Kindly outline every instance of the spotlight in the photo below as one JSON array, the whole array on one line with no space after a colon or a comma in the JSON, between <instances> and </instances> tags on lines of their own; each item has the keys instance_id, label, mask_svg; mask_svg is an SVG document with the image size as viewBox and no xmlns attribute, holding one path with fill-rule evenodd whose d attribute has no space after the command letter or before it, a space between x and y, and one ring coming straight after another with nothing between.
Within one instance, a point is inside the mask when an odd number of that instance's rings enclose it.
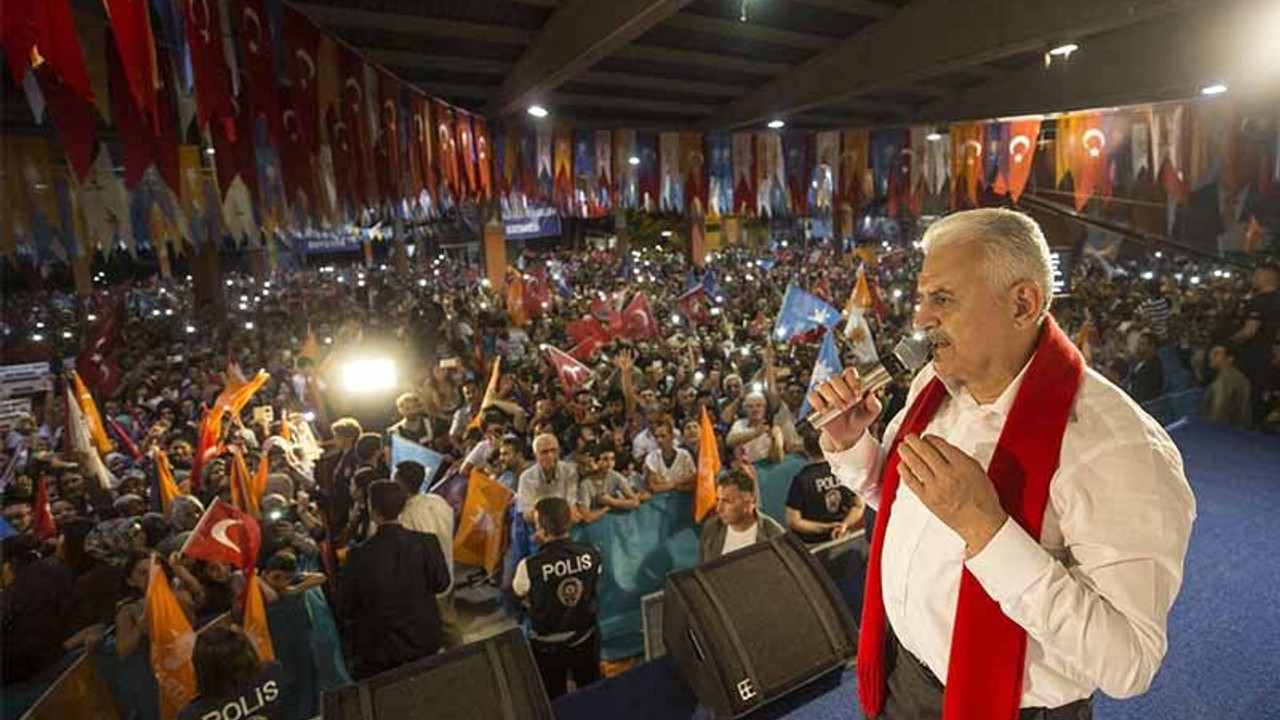
<instances>
[{"instance_id":1,"label":"spotlight","mask_svg":"<svg viewBox=\"0 0 1280 720\"><path fill-rule=\"evenodd\" d=\"M388 357L368 357L349 360L341 367L342 384L347 392L356 393L369 393L389 390L395 387L397 382L397 373L394 361Z\"/></svg>"},{"instance_id":2,"label":"spotlight","mask_svg":"<svg viewBox=\"0 0 1280 720\"><path fill-rule=\"evenodd\" d=\"M639 157L635 156L630 156L628 159L628 164L632 166L636 166L640 165L641 161Z\"/></svg>"},{"instance_id":3,"label":"spotlight","mask_svg":"<svg viewBox=\"0 0 1280 720\"><path fill-rule=\"evenodd\" d=\"M72 332L68 330L64 330L62 333L62 337L69 340L73 337Z\"/></svg>"},{"instance_id":4,"label":"spotlight","mask_svg":"<svg viewBox=\"0 0 1280 720\"><path fill-rule=\"evenodd\" d=\"M246 321L244 324L244 328L247 330L253 330L254 328L254 323L251 321Z\"/></svg>"},{"instance_id":5,"label":"spotlight","mask_svg":"<svg viewBox=\"0 0 1280 720\"><path fill-rule=\"evenodd\" d=\"M1049 50L1048 55L1056 57L1069 58L1071 54L1079 49L1079 45L1075 43L1066 43Z\"/></svg>"},{"instance_id":6,"label":"spotlight","mask_svg":"<svg viewBox=\"0 0 1280 720\"><path fill-rule=\"evenodd\" d=\"M537 104L528 106L527 113L532 116L539 119L547 117L549 113L547 109Z\"/></svg>"},{"instance_id":7,"label":"spotlight","mask_svg":"<svg viewBox=\"0 0 1280 720\"><path fill-rule=\"evenodd\" d=\"M35 328L38 329L44 329L45 325L44 321L39 321L35 323Z\"/></svg>"},{"instance_id":8,"label":"spotlight","mask_svg":"<svg viewBox=\"0 0 1280 720\"><path fill-rule=\"evenodd\" d=\"M93 322L97 320L97 318L96 314L90 313L86 316L86 318L89 322Z\"/></svg>"},{"instance_id":9,"label":"spotlight","mask_svg":"<svg viewBox=\"0 0 1280 720\"><path fill-rule=\"evenodd\" d=\"M189 334L193 334L196 332L196 328L192 325L187 325L185 329L186 333Z\"/></svg>"},{"instance_id":10,"label":"spotlight","mask_svg":"<svg viewBox=\"0 0 1280 720\"><path fill-rule=\"evenodd\" d=\"M660 235L664 238L669 238L673 236L673 232L669 230L663 230Z\"/></svg>"},{"instance_id":11,"label":"spotlight","mask_svg":"<svg viewBox=\"0 0 1280 720\"><path fill-rule=\"evenodd\" d=\"M1211 84L1201 89L1201 94L1207 96L1216 96L1227 92L1229 86L1219 83L1217 84Z\"/></svg>"},{"instance_id":12,"label":"spotlight","mask_svg":"<svg viewBox=\"0 0 1280 720\"><path fill-rule=\"evenodd\" d=\"M926 140L930 142L936 142L940 141L943 137L941 133L934 131L926 135Z\"/></svg>"},{"instance_id":13,"label":"spotlight","mask_svg":"<svg viewBox=\"0 0 1280 720\"><path fill-rule=\"evenodd\" d=\"M768 122L766 126L770 129L780 129L785 127L786 122L780 119L775 119Z\"/></svg>"},{"instance_id":14,"label":"spotlight","mask_svg":"<svg viewBox=\"0 0 1280 720\"><path fill-rule=\"evenodd\" d=\"M43 342L44 338L42 334L36 333L31 336L32 341L38 343Z\"/></svg>"}]
</instances>

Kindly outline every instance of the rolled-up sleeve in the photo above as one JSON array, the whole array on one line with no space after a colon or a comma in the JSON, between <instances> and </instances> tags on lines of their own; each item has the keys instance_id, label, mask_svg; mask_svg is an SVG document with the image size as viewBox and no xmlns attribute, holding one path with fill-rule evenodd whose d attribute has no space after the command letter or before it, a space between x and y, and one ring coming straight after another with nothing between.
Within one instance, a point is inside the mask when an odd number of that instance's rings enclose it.
<instances>
[{"instance_id":1,"label":"rolled-up sleeve","mask_svg":"<svg viewBox=\"0 0 1280 720\"><path fill-rule=\"evenodd\" d=\"M1167 617L1182 582L1184 560L1195 515L1195 503L1175 447L1167 441L1147 444L1123 443L1101 448L1062 472L1052 483L1051 502L1058 515L1067 558L1064 564L1010 518L980 553L969 559L965 565L1010 619L1014 620L1051 656L1063 658L1072 669L1111 697L1127 698L1147 691L1167 650Z\"/></svg>"}]
</instances>

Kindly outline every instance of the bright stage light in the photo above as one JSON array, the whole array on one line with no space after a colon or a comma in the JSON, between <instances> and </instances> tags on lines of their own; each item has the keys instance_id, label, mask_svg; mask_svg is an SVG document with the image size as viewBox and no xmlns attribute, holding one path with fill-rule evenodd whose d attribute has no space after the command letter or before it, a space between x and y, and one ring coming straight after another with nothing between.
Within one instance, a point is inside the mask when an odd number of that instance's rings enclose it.
<instances>
[{"instance_id":1,"label":"bright stage light","mask_svg":"<svg viewBox=\"0 0 1280 720\"><path fill-rule=\"evenodd\" d=\"M641 161L639 157L635 156L629 156L628 161L629 165L634 166L640 165Z\"/></svg>"},{"instance_id":2,"label":"bright stage light","mask_svg":"<svg viewBox=\"0 0 1280 720\"><path fill-rule=\"evenodd\" d=\"M366 357L346 361L341 368L341 377L344 390L353 393L370 393L389 390L395 387L397 382L397 370L394 361L387 357Z\"/></svg>"},{"instance_id":3,"label":"bright stage light","mask_svg":"<svg viewBox=\"0 0 1280 720\"><path fill-rule=\"evenodd\" d=\"M768 122L767 127L771 129L780 129L785 127L785 121L779 119L775 119Z\"/></svg>"},{"instance_id":4,"label":"bright stage light","mask_svg":"<svg viewBox=\"0 0 1280 720\"><path fill-rule=\"evenodd\" d=\"M1079 49L1079 45L1074 43L1066 43L1049 50L1049 55L1053 56L1066 58Z\"/></svg>"},{"instance_id":5,"label":"bright stage light","mask_svg":"<svg viewBox=\"0 0 1280 720\"><path fill-rule=\"evenodd\" d=\"M547 117L549 114L548 110L541 106L536 104L528 107L527 111L529 115L539 119Z\"/></svg>"},{"instance_id":6,"label":"bright stage light","mask_svg":"<svg viewBox=\"0 0 1280 720\"><path fill-rule=\"evenodd\" d=\"M1228 86L1224 84L1211 84L1201 89L1201 94L1207 96L1213 96L1222 94L1227 92Z\"/></svg>"},{"instance_id":7,"label":"bright stage light","mask_svg":"<svg viewBox=\"0 0 1280 720\"><path fill-rule=\"evenodd\" d=\"M935 131L926 135L926 140L930 142L935 142L940 141L943 137L941 133Z\"/></svg>"},{"instance_id":8,"label":"bright stage light","mask_svg":"<svg viewBox=\"0 0 1280 720\"><path fill-rule=\"evenodd\" d=\"M97 316L93 313L89 313L86 317L86 318L89 322L93 322L97 320Z\"/></svg>"}]
</instances>

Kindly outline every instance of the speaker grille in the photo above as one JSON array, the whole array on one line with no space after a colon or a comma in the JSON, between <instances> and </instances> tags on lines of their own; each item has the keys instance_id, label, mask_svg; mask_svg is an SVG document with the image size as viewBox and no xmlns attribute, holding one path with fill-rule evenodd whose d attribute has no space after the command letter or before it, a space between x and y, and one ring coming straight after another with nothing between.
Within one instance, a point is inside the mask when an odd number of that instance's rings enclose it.
<instances>
[{"instance_id":1,"label":"speaker grille","mask_svg":"<svg viewBox=\"0 0 1280 720\"><path fill-rule=\"evenodd\" d=\"M473 654L463 660L439 667L427 674L418 675L376 687L373 692L376 720L395 720L422 717L424 709L430 708L430 717L434 720L469 720L473 718L502 718L499 694L495 690L492 671L484 654Z\"/></svg>"},{"instance_id":2,"label":"speaker grille","mask_svg":"<svg viewBox=\"0 0 1280 720\"><path fill-rule=\"evenodd\" d=\"M760 683L766 691L781 687L800 673L829 664L833 653L818 615L777 554L772 552L756 552L706 573L706 579L727 612L729 622L734 626L753 665ZM747 588L767 588L768 592L748 592Z\"/></svg>"}]
</instances>

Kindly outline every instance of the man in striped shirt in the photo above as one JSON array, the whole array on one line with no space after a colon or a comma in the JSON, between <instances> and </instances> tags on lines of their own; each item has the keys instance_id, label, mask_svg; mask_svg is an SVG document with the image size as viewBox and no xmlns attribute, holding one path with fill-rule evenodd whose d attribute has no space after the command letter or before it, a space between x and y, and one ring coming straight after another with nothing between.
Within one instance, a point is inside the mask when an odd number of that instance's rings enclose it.
<instances>
[{"instance_id":1,"label":"man in striped shirt","mask_svg":"<svg viewBox=\"0 0 1280 720\"><path fill-rule=\"evenodd\" d=\"M1162 295L1158 286L1154 286L1151 290L1149 296L1136 308L1136 316L1163 342L1168 340L1169 330L1169 321L1172 314L1172 303Z\"/></svg>"}]
</instances>

